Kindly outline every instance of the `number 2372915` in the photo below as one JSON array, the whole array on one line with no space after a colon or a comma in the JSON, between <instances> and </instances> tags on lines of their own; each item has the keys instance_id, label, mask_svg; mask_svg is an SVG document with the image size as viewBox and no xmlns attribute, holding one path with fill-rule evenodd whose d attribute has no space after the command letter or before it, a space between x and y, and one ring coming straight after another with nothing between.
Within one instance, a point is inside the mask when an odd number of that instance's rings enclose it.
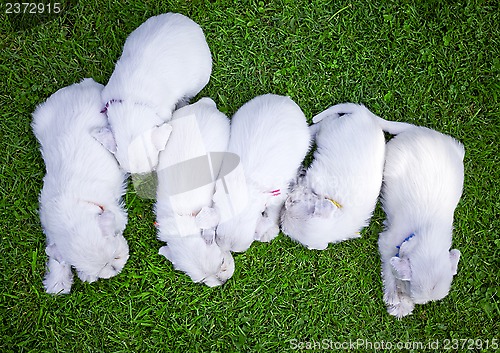
<instances>
[{"instance_id":1,"label":"number 2372915","mask_svg":"<svg viewBox=\"0 0 500 353\"><path fill-rule=\"evenodd\" d=\"M6 2L4 5L4 10L6 14L57 14L61 12L62 8L61 3L57 2L53 3L42 3L20 2Z\"/></svg>"}]
</instances>

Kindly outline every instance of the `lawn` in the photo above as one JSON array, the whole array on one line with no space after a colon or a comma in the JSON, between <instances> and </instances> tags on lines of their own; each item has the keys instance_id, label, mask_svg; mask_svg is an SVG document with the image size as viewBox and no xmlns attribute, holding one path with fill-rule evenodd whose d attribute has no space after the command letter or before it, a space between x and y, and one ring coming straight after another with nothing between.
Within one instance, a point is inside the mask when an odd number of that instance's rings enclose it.
<instances>
[{"instance_id":1,"label":"lawn","mask_svg":"<svg viewBox=\"0 0 500 353\"><path fill-rule=\"evenodd\" d=\"M403 343L422 342L426 348L485 348L491 352L500 339L500 242L499 235L500 155L500 14L497 1L346 1L289 0L271 1L99 1L81 0L64 7L59 15L7 15L4 3L0 7L0 193L1 277L0 287L0 352L137 352L284 351L315 348L389 348ZM453 246L463 252L450 293L443 301L417 306L413 314L399 321L387 314L383 302L377 239L385 216L379 206L362 238L330 246L326 251L310 251L281 235L269 244L256 243L246 252L235 256L236 270L232 279L218 289L192 283L188 277L176 271L158 252L151 201L139 198L130 186L125 198L130 220L125 232L131 255L121 275L86 285L76 279L70 296L54 296L44 293L42 281L45 269L44 236L37 213L38 199L45 167L30 125L32 110L58 89L90 76L105 85L111 74L127 35L151 15L172 11L185 14L202 26L213 55L213 72L210 82L199 95L213 97L221 110L230 116L249 99L266 92L288 95L300 105L308 119L332 104L349 101L363 103L383 118L416 123L452 135L466 145L464 193L455 213Z\"/></svg>"}]
</instances>

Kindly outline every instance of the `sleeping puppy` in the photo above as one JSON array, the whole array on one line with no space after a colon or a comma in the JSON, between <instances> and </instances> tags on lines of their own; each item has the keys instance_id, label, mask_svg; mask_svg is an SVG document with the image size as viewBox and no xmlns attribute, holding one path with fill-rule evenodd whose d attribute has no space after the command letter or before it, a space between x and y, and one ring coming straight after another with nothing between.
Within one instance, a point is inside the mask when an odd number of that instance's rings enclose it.
<instances>
[{"instance_id":1,"label":"sleeping puppy","mask_svg":"<svg viewBox=\"0 0 500 353\"><path fill-rule=\"evenodd\" d=\"M455 249L451 250L454 211L462 194L464 171L463 162L464 146L451 137L427 128L393 122L383 121L384 129L393 134L398 134L387 143L386 158L382 191L382 205L387 217L385 224L386 230L380 235L378 244L382 263L382 274L384 286L384 300L390 314L400 318L411 313L415 305L443 299L449 292L453 276L457 273L457 267L461 252Z\"/></svg>"},{"instance_id":2,"label":"sleeping puppy","mask_svg":"<svg viewBox=\"0 0 500 353\"><path fill-rule=\"evenodd\" d=\"M228 219L221 221L216 230L216 242L222 249L237 252L243 252L249 248L253 240L270 241L279 234L279 214L288 192L289 184L294 178L310 146L310 137L305 117L299 106L288 97L269 94L253 98L236 112L231 121L231 134L228 151L239 156L244 175L242 187L234 188L232 198L234 202L232 209L241 210ZM215 209L220 213L225 195L226 189L217 184L214 200Z\"/></svg>"},{"instance_id":3,"label":"sleeping puppy","mask_svg":"<svg viewBox=\"0 0 500 353\"><path fill-rule=\"evenodd\" d=\"M158 162L158 152L164 149L172 128L164 122L169 121L176 105L181 105L197 94L209 81L212 64L210 51L201 28L194 22L181 14L167 13L150 18L130 34L125 43L122 54L108 83L102 93L102 100L113 134L101 134L101 141L115 156L123 169L131 173L146 173L154 170Z\"/></svg>"},{"instance_id":4,"label":"sleeping puppy","mask_svg":"<svg viewBox=\"0 0 500 353\"><path fill-rule=\"evenodd\" d=\"M168 245L160 248L159 254L164 256L173 264L174 268L187 274L194 283L203 283L210 287L219 286L223 284L233 275L235 267L234 260L230 252L222 251L214 242L207 244L201 236L186 236L188 237L174 239L168 242Z\"/></svg>"},{"instance_id":5,"label":"sleeping puppy","mask_svg":"<svg viewBox=\"0 0 500 353\"><path fill-rule=\"evenodd\" d=\"M158 238L168 244L161 248L159 253L163 255L173 264L176 269L185 272L195 282L202 282L209 286L221 285L232 276L234 269L234 261L229 251L222 251L215 242L206 242L201 235L202 229L214 227L219 220L211 207L215 184L220 169L222 158L216 153L226 151L229 138L229 119L217 109L215 103L209 98L204 98L199 101L175 111L171 123L173 130L165 150L161 152L158 167L158 178L157 201L155 208L157 218Z\"/></svg>"},{"instance_id":6,"label":"sleeping puppy","mask_svg":"<svg viewBox=\"0 0 500 353\"><path fill-rule=\"evenodd\" d=\"M311 133L316 136L317 149L314 154L314 160L303 176L299 177L286 201L281 220L283 233L311 249L323 250L327 248L328 244L359 237L361 229L367 226L374 210L380 192L384 162L385 142L383 131L366 108L355 104L340 104L331 107L313 118L315 124L311 126Z\"/></svg>"},{"instance_id":7,"label":"sleeping puppy","mask_svg":"<svg viewBox=\"0 0 500 353\"><path fill-rule=\"evenodd\" d=\"M46 165L46 173L40 197L40 218L47 240L46 252L48 256L47 271L43 282L47 293L69 293L73 282L72 265L76 270L80 279L91 283L99 278L109 278L119 273L128 259L128 245L122 234L127 222L127 216L120 197L125 193L125 174L120 169L116 160L93 136L106 129L107 123L105 115L101 113L100 96L103 86L90 79L85 79L81 83L72 85L56 92L37 108L33 114L32 128L41 146L42 155Z\"/></svg>"}]
</instances>

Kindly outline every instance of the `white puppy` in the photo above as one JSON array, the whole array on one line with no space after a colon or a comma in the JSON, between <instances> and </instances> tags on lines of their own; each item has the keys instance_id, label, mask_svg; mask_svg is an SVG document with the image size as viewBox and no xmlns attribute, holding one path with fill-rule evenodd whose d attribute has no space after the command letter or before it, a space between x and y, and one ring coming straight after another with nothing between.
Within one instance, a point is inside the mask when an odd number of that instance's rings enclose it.
<instances>
[{"instance_id":1,"label":"white puppy","mask_svg":"<svg viewBox=\"0 0 500 353\"><path fill-rule=\"evenodd\" d=\"M125 193L125 175L120 169L116 160L92 135L106 129L107 121L105 115L100 113L101 105L100 96L103 86L90 79L85 79L81 83L72 85L56 92L37 108L33 114L32 128L41 146L42 155L46 165L46 174L40 198L40 217L47 239L46 253L49 256L44 284L46 291L50 293L69 293L73 282L72 265L77 271L79 278L85 281L92 282L100 278L109 278L119 273L128 259L128 245L122 234L128 220L120 197Z\"/></svg>"},{"instance_id":2,"label":"white puppy","mask_svg":"<svg viewBox=\"0 0 500 353\"><path fill-rule=\"evenodd\" d=\"M229 138L229 121L225 115L217 110L215 103L209 98L204 98L199 101L175 111L171 123L173 130L165 150L161 152L158 167L158 178L157 201L155 208L157 216L158 238L168 243L159 250L175 267L189 275L194 282L202 282L212 287L223 284L234 273L234 261L230 252L221 250L215 242L205 242L201 235L202 228L216 226L217 219L211 220L214 215L210 208L216 180L221 165L222 157L212 152L225 152Z\"/></svg>"},{"instance_id":3,"label":"white puppy","mask_svg":"<svg viewBox=\"0 0 500 353\"><path fill-rule=\"evenodd\" d=\"M298 169L307 153L310 146L310 137L305 117L299 106L288 97L269 94L251 99L236 112L231 121L231 134L228 151L238 155L243 168L246 187L235 190L235 194L248 192L248 197L234 195L233 200L243 200L247 201L245 205L235 205L234 209L242 210L231 218L220 223L216 230L216 241L223 249L238 252L242 252L249 248L253 240L270 241L279 234L279 214L287 195L290 182L295 178ZM215 208L220 210L225 191L218 183L214 197Z\"/></svg>"},{"instance_id":4,"label":"white puppy","mask_svg":"<svg viewBox=\"0 0 500 353\"><path fill-rule=\"evenodd\" d=\"M102 137L101 142L112 151L123 169L132 173L145 173L153 171L158 162L158 152L164 149L172 128L164 122L169 121L176 105L182 104L198 93L208 83L212 66L211 55L202 30L196 23L181 14L167 13L150 18L130 34L125 43L122 54L108 83L102 93L102 101L113 133Z\"/></svg>"},{"instance_id":5,"label":"white puppy","mask_svg":"<svg viewBox=\"0 0 500 353\"><path fill-rule=\"evenodd\" d=\"M451 137L427 128L386 121L382 123L388 132L398 135L388 142L386 150L386 159L382 192L382 204L387 216L386 229L379 237L379 247L382 263L382 274L384 286L384 300L390 314L400 318L411 313L415 304L422 304L444 298L449 291L453 277L456 273L460 254L459 250L451 249L453 215L462 193L464 174L463 162L464 152L463 145Z\"/></svg>"},{"instance_id":6,"label":"white puppy","mask_svg":"<svg viewBox=\"0 0 500 353\"><path fill-rule=\"evenodd\" d=\"M312 119L316 124L311 126L311 130L316 137L317 148L314 154L314 159L304 176L299 179L287 198L282 215L282 229L285 234L309 248L322 250L327 248L328 244L359 237L361 229L367 226L374 210L381 187L384 162L385 144L384 134L371 112L363 106L349 103L332 106Z\"/></svg>"}]
</instances>

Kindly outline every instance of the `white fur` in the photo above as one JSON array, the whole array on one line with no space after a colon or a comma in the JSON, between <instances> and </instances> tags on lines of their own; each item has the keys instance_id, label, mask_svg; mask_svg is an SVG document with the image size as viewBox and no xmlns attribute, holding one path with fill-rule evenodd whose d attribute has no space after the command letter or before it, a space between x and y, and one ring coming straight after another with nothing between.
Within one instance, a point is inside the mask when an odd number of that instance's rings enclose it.
<instances>
[{"instance_id":1,"label":"white fur","mask_svg":"<svg viewBox=\"0 0 500 353\"><path fill-rule=\"evenodd\" d=\"M248 201L241 212L234 217L218 225L216 232L216 241L223 249L232 251L241 252L249 248L254 239L262 241L270 241L279 234L279 213L286 198L290 182L295 178L298 169L310 146L310 137L305 117L299 106L288 97L268 94L251 99L236 112L231 121L231 134L228 151L239 155L246 182L246 190L242 189L234 191L241 193L248 192ZM217 187L214 199L216 209L220 195L225 192L221 187ZM274 196L270 193L274 190L280 190L280 196ZM246 197L235 195L234 199L247 200Z\"/></svg>"},{"instance_id":2,"label":"white fur","mask_svg":"<svg viewBox=\"0 0 500 353\"><path fill-rule=\"evenodd\" d=\"M219 286L223 284L233 275L235 267L234 260L230 252L222 251L215 242L208 244L203 240L201 236L189 236L184 238L171 241L167 245L160 248L159 253L167 258L173 264L174 268L185 273L196 283L203 283L210 287Z\"/></svg>"},{"instance_id":3,"label":"white fur","mask_svg":"<svg viewBox=\"0 0 500 353\"><path fill-rule=\"evenodd\" d=\"M213 242L206 242L201 236L202 227L199 223L205 221L199 219L202 215L210 218L214 183L209 183L192 190L173 195L173 190L183 185L189 185L207 171L199 165L180 164L187 161L192 162L197 156L205 161L208 152L222 152L226 150L229 138L229 121L225 115L217 110L215 103L210 98L204 98L199 101L175 111L171 123L173 130L165 150L160 153L160 160L158 166L158 182L156 210L158 227L158 239L167 242L167 246L161 248L160 253L173 263L175 268L188 274L194 282L202 282L210 286L221 285L232 276L234 269L234 261L229 251L221 251L218 245ZM217 166L213 165L213 174L209 179L215 182L221 163ZM176 173L167 174L173 166L178 167L182 165L187 169L175 169ZM208 227L216 226L216 222L208 220ZM188 120L191 115L194 125Z\"/></svg>"},{"instance_id":4,"label":"white fur","mask_svg":"<svg viewBox=\"0 0 500 353\"><path fill-rule=\"evenodd\" d=\"M354 104L340 104L329 108L312 119L317 123L310 127L316 137L317 148L314 154L314 160L304 176L300 177L287 198L282 215L282 230L287 235L311 249L323 250L331 243L358 237L362 228L368 225L377 201L381 186L384 162L385 142L383 132L370 111L363 106Z\"/></svg>"},{"instance_id":5,"label":"white fur","mask_svg":"<svg viewBox=\"0 0 500 353\"><path fill-rule=\"evenodd\" d=\"M108 103L107 112L109 122L116 142L115 155L123 169L132 173L145 173L154 170L158 162L158 152L164 149L171 130L168 125L158 130L165 122L169 121L176 105L181 104L195 95L208 83L212 66L211 55L202 30L196 23L181 14L167 13L150 18L130 34L125 43L122 54L108 83L102 93L102 104Z\"/></svg>"},{"instance_id":6,"label":"white fur","mask_svg":"<svg viewBox=\"0 0 500 353\"><path fill-rule=\"evenodd\" d=\"M107 151L92 135L97 135L108 128L106 118L101 112L100 96L103 86L90 79L85 79L81 83L72 85L56 92L37 108L33 114L32 128L41 146L42 155L46 165L46 174L40 198L40 217L47 239L46 253L49 257L44 285L48 293L69 293L73 280L71 266L75 267L80 278L85 281L91 282L101 278L109 278L119 273L128 259L128 245L122 234L127 222L127 217L121 199L125 191L125 177L112 154Z\"/></svg>"},{"instance_id":7,"label":"white fur","mask_svg":"<svg viewBox=\"0 0 500 353\"><path fill-rule=\"evenodd\" d=\"M386 229L379 237L379 247L382 263L382 274L384 286L384 300L390 314L400 318L411 313L415 305L442 299L448 294L453 277L456 273L460 254L458 250L451 250L453 215L462 193L464 173L463 165L464 149L460 143L451 137L426 128L409 125L399 125L395 122L384 122L387 128L399 134L389 141L387 146L382 193L382 204L387 216ZM405 241L410 234L415 235Z\"/></svg>"}]
</instances>

